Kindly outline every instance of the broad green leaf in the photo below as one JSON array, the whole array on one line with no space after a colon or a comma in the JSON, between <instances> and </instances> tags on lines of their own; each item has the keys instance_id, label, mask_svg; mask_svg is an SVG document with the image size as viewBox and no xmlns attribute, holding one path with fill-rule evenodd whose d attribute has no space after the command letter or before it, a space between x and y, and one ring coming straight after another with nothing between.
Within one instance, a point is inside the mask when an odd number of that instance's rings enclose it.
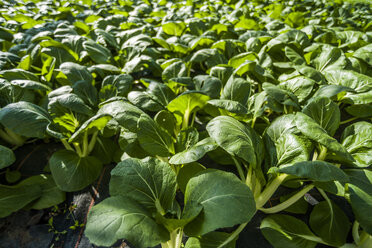
<instances>
[{"instance_id":1,"label":"broad green leaf","mask_svg":"<svg viewBox=\"0 0 372 248\"><path fill-rule=\"evenodd\" d=\"M307 147L306 146L306 145L302 139L296 135L289 133L285 133L277 139L275 143L277 156L277 162L276 166L283 166L285 165L308 160L309 156L309 152Z\"/></svg>"},{"instance_id":2,"label":"broad green leaf","mask_svg":"<svg viewBox=\"0 0 372 248\"><path fill-rule=\"evenodd\" d=\"M50 169L53 177L58 188L64 191L71 192L80 190L84 188L95 181L99 176L101 171L102 165L101 161L96 158L92 156L82 157L78 156L75 152L67 150L59 150L52 155L49 161Z\"/></svg>"},{"instance_id":3,"label":"broad green leaf","mask_svg":"<svg viewBox=\"0 0 372 248\"><path fill-rule=\"evenodd\" d=\"M362 121L362 122L353 123L353 124L345 128L341 138L342 140L342 144L346 149L355 159L355 164L359 167L369 167L372 163L372 124L367 122Z\"/></svg>"},{"instance_id":4,"label":"broad green leaf","mask_svg":"<svg viewBox=\"0 0 372 248\"><path fill-rule=\"evenodd\" d=\"M129 158L119 163L111 172L110 189L110 194L113 196L121 196L130 197L140 204L153 212L160 211L163 211L158 214L164 215L171 208L176 192L176 175L168 164L159 160L149 157L143 159Z\"/></svg>"},{"instance_id":5,"label":"broad green leaf","mask_svg":"<svg viewBox=\"0 0 372 248\"><path fill-rule=\"evenodd\" d=\"M217 148L217 144L215 142L212 138L208 137L195 144L195 145L189 148L188 149L178 153L171 157L171 158L168 163L175 164L185 164L189 163L194 162L200 159L208 152L216 149Z\"/></svg>"},{"instance_id":6,"label":"broad green leaf","mask_svg":"<svg viewBox=\"0 0 372 248\"><path fill-rule=\"evenodd\" d=\"M349 231L350 227L350 223L348 218L341 208L331 201L323 201L315 205L310 215L309 223L312 230L321 238L327 243L333 246L339 247L345 244Z\"/></svg>"},{"instance_id":7,"label":"broad green leaf","mask_svg":"<svg viewBox=\"0 0 372 248\"><path fill-rule=\"evenodd\" d=\"M48 86L39 82L28 80L12 80L11 83L12 85L16 85L17 86L26 89L37 90L48 91L52 89Z\"/></svg>"},{"instance_id":8,"label":"broad green leaf","mask_svg":"<svg viewBox=\"0 0 372 248\"><path fill-rule=\"evenodd\" d=\"M195 90L205 93L207 95L212 98L219 98L222 85L221 81L219 79L212 76L204 75L199 75L195 77L194 76L193 81L195 86Z\"/></svg>"},{"instance_id":9,"label":"broad green leaf","mask_svg":"<svg viewBox=\"0 0 372 248\"><path fill-rule=\"evenodd\" d=\"M11 165L11 164L15 162L16 158L12 150L7 147L0 145L0 169L6 168L7 167Z\"/></svg>"},{"instance_id":10,"label":"broad green leaf","mask_svg":"<svg viewBox=\"0 0 372 248\"><path fill-rule=\"evenodd\" d=\"M187 184L191 178L192 178L198 174L200 172L206 169L204 166L196 162L191 162L193 163L186 164L181 167L177 175L177 183L180 189L183 193L185 193Z\"/></svg>"},{"instance_id":11,"label":"broad green leaf","mask_svg":"<svg viewBox=\"0 0 372 248\"><path fill-rule=\"evenodd\" d=\"M189 204L200 203L203 207L203 209L199 216L197 217L185 227L185 233L190 236L196 236L205 234L220 228L233 226L241 223L248 222L256 212L255 202L251 191L248 186L241 182L234 174L216 170L205 170L189 180L186 188L185 197L185 209L187 209Z\"/></svg>"},{"instance_id":12,"label":"broad green leaf","mask_svg":"<svg viewBox=\"0 0 372 248\"><path fill-rule=\"evenodd\" d=\"M372 59L371 61L372 53L372 44L369 44L360 48L354 52L353 57L359 58L367 63L371 66L372 66Z\"/></svg>"},{"instance_id":13,"label":"broad green leaf","mask_svg":"<svg viewBox=\"0 0 372 248\"><path fill-rule=\"evenodd\" d=\"M321 85L319 89L317 90L313 96L314 98L319 97L325 97L332 98L344 92L352 91L354 90L350 88L345 86L339 85L335 85L332 84L328 85Z\"/></svg>"},{"instance_id":14,"label":"broad green leaf","mask_svg":"<svg viewBox=\"0 0 372 248\"><path fill-rule=\"evenodd\" d=\"M12 186L0 185L0 218L6 217L12 213L21 209L31 202L35 200L40 197L42 193L42 189L39 185L35 184L36 185L29 185L25 186L19 185Z\"/></svg>"},{"instance_id":15,"label":"broad green leaf","mask_svg":"<svg viewBox=\"0 0 372 248\"><path fill-rule=\"evenodd\" d=\"M213 119L208 123L206 128L211 138L215 140L216 143L230 154L234 156L240 157L253 166L255 166L257 162L256 161L255 146L256 146L253 135L254 130L233 118L226 116L220 116Z\"/></svg>"},{"instance_id":16,"label":"broad green leaf","mask_svg":"<svg viewBox=\"0 0 372 248\"><path fill-rule=\"evenodd\" d=\"M51 175L47 175L41 174L36 176L32 176L22 181L22 182L18 184L24 186L28 186L39 185L41 188L41 196L36 201L31 204L30 208L35 209L39 209L37 210L48 208L61 203L65 201L65 192L61 191L56 185Z\"/></svg>"},{"instance_id":17,"label":"broad green leaf","mask_svg":"<svg viewBox=\"0 0 372 248\"><path fill-rule=\"evenodd\" d=\"M184 22L169 22L162 25L162 28L164 32L165 33L172 36L181 36L184 31L186 28L186 26Z\"/></svg>"},{"instance_id":18,"label":"broad green leaf","mask_svg":"<svg viewBox=\"0 0 372 248\"><path fill-rule=\"evenodd\" d=\"M169 234L166 229L158 224L152 219L151 214L148 210L131 198L120 196L114 196L106 199L97 205L93 207L89 213L85 234L93 244L101 246L111 246L119 239L127 239L134 245L139 248L152 247L169 239Z\"/></svg>"},{"instance_id":19,"label":"broad green leaf","mask_svg":"<svg viewBox=\"0 0 372 248\"><path fill-rule=\"evenodd\" d=\"M342 182L348 182L349 180L348 176L340 169L334 165L330 163L323 161L316 160L314 161L309 161L297 162L291 165L286 165L279 168L274 167L269 170L272 172L276 172L283 173L296 176L302 178L308 178L314 181L324 182L336 180Z\"/></svg>"},{"instance_id":20,"label":"broad green leaf","mask_svg":"<svg viewBox=\"0 0 372 248\"><path fill-rule=\"evenodd\" d=\"M248 99L250 95L251 87L251 83L241 78L233 77L234 76L230 77L223 89L223 91L221 95L221 99L237 101L238 102L245 106L246 106Z\"/></svg>"},{"instance_id":21,"label":"broad green leaf","mask_svg":"<svg viewBox=\"0 0 372 248\"><path fill-rule=\"evenodd\" d=\"M212 232L199 237L190 237L187 241L185 245L185 248L215 248L220 246L224 241L228 239L231 235L230 233L216 232ZM226 245L224 248L233 248L237 247L235 245L237 238L236 238Z\"/></svg>"},{"instance_id":22,"label":"broad green leaf","mask_svg":"<svg viewBox=\"0 0 372 248\"><path fill-rule=\"evenodd\" d=\"M292 78L281 83L280 84L284 89L294 94L298 99L300 103L307 99L310 94L311 94L313 89L316 82L313 80L307 77L303 76L299 76Z\"/></svg>"},{"instance_id":23,"label":"broad green leaf","mask_svg":"<svg viewBox=\"0 0 372 248\"><path fill-rule=\"evenodd\" d=\"M314 120L331 136L335 134L339 126L340 122L340 111L338 105L326 97L319 97L315 98L312 98L306 106L302 110L303 113L309 116Z\"/></svg>"},{"instance_id":24,"label":"broad green leaf","mask_svg":"<svg viewBox=\"0 0 372 248\"><path fill-rule=\"evenodd\" d=\"M83 46L86 50L92 60L98 64L108 64L111 59L112 55L109 49L97 43L92 40L88 40L83 42Z\"/></svg>"},{"instance_id":25,"label":"broad green leaf","mask_svg":"<svg viewBox=\"0 0 372 248\"><path fill-rule=\"evenodd\" d=\"M13 103L9 104L0 110L0 123L7 128L11 130L15 133L23 136L28 137L44 138L47 136L46 129L47 126L50 122L50 118L46 110L32 103L20 101L21 102Z\"/></svg>"},{"instance_id":26,"label":"broad green leaf","mask_svg":"<svg viewBox=\"0 0 372 248\"><path fill-rule=\"evenodd\" d=\"M59 68L60 69L62 73L66 75L68 81L72 84L76 83L78 81L86 81L90 82L94 79L93 78L92 76L85 66L80 65L75 63L70 62L66 62L62 64L61 64Z\"/></svg>"},{"instance_id":27,"label":"broad green leaf","mask_svg":"<svg viewBox=\"0 0 372 248\"><path fill-rule=\"evenodd\" d=\"M281 104L293 107L296 109L300 109L299 108L298 100L296 96L290 92L275 85L270 83L263 83L262 87L265 92L276 101Z\"/></svg>"},{"instance_id":28,"label":"broad green leaf","mask_svg":"<svg viewBox=\"0 0 372 248\"><path fill-rule=\"evenodd\" d=\"M178 62L173 63L165 68L162 74L162 78L165 82L173 78L182 77L188 76L187 75L187 69L185 63L181 61L176 61Z\"/></svg>"},{"instance_id":29,"label":"broad green leaf","mask_svg":"<svg viewBox=\"0 0 372 248\"><path fill-rule=\"evenodd\" d=\"M2 75L2 77L9 81L20 79L21 81L22 79L24 80L39 81L39 77L34 74L34 73L21 69L12 69L8 70L4 70L0 71L0 75Z\"/></svg>"},{"instance_id":30,"label":"broad green leaf","mask_svg":"<svg viewBox=\"0 0 372 248\"><path fill-rule=\"evenodd\" d=\"M133 132L137 132L137 124L138 120L142 114L146 114L144 112L135 106L129 103L124 101L117 100L115 101L108 102L104 104L103 104L99 110L98 109L97 115L102 114L108 114L112 116L121 126Z\"/></svg>"},{"instance_id":31,"label":"broad green leaf","mask_svg":"<svg viewBox=\"0 0 372 248\"><path fill-rule=\"evenodd\" d=\"M102 87L100 91L100 95L104 93L101 93L106 86L111 85L113 86L113 89L115 89L115 93L113 93L109 96L104 99L106 100L110 98L110 97L121 96L125 96L130 92L134 80L133 77L127 74L121 74L116 76L112 75L105 77L102 83Z\"/></svg>"},{"instance_id":32,"label":"broad green leaf","mask_svg":"<svg viewBox=\"0 0 372 248\"><path fill-rule=\"evenodd\" d=\"M244 115L248 114L248 110L244 105L239 102L231 100L213 99L214 100L209 100L208 103L209 104L216 107L220 109L226 110L232 113L234 113Z\"/></svg>"},{"instance_id":33,"label":"broad green leaf","mask_svg":"<svg viewBox=\"0 0 372 248\"><path fill-rule=\"evenodd\" d=\"M345 147L340 144L337 140L328 135L326 131L318 124L314 120L303 113L297 112L296 115L295 120L297 128L307 137L316 142L326 147L330 151L341 157L342 157L350 161L354 161L353 157L348 152Z\"/></svg>"},{"instance_id":34,"label":"broad green leaf","mask_svg":"<svg viewBox=\"0 0 372 248\"><path fill-rule=\"evenodd\" d=\"M275 119L267 129L265 134L269 135L272 140L272 141L276 142L281 136L287 133L294 133L294 134L298 132L297 127L296 129L295 115L291 114L286 114L288 115L283 115Z\"/></svg>"},{"instance_id":35,"label":"broad green leaf","mask_svg":"<svg viewBox=\"0 0 372 248\"><path fill-rule=\"evenodd\" d=\"M367 169L346 169L345 172L349 177L350 179L350 184L352 184L356 186L365 192L370 195L372 195L372 171L371 171Z\"/></svg>"},{"instance_id":36,"label":"broad green leaf","mask_svg":"<svg viewBox=\"0 0 372 248\"><path fill-rule=\"evenodd\" d=\"M298 65L306 64L306 60L293 49L288 46L286 46L285 49L285 54L290 61L295 64Z\"/></svg>"},{"instance_id":37,"label":"broad green leaf","mask_svg":"<svg viewBox=\"0 0 372 248\"><path fill-rule=\"evenodd\" d=\"M70 137L69 142L71 143L76 141L84 135L87 135L92 134L99 131L103 129L106 125L112 118L112 116L108 114L100 114L92 117L81 125L81 127Z\"/></svg>"},{"instance_id":38,"label":"broad green leaf","mask_svg":"<svg viewBox=\"0 0 372 248\"><path fill-rule=\"evenodd\" d=\"M186 114L190 115L192 113L204 107L207 102L210 98L207 96L203 94L196 92L194 92L190 91L192 92L187 92L180 95L174 99L168 104L167 109L172 112L180 113L183 117Z\"/></svg>"},{"instance_id":39,"label":"broad green leaf","mask_svg":"<svg viewBox=\"0 0 372 248\"><path fill-rule=\"evenodd\" d=\"M275 214L265 218L261 223L260 227L261 231L264 236L270 243L274 248L295 248L299 247L308 248L315 248L316 244L322 239L314 235L304 222L292 216L279 214Z\"/></svg>"},{"instance_id":40,"label":"broad green leaf","mask_svg":"<svg viewBox=\"0 0 372 248\"><path fill-rule=\"evenodd\" d=\"M370 213L370 209L372 208L372 196L357 186L352 184L348 184L348 189L350 196L350 203L352 207L356 220L358 221L365 231L371 235L372 235L372 217Z\"/></svg>"},{"instance_id":41,"label":"broad green leaf","mask_svg":"<svg viewBox=\"0 0 372 248\"><path fill-rule=\"evenodd\" d=\"M368 92L368 91L372 90L372 77L349 70L332 70L327 72L326 71L325 76L329 84L334 85L338 85L347 87L354 90L358 93ZM351 91L346 89L345 89L345 91Z\"/></svg>"},{"instance_id":42,"label":"broad green leaf","mask_svg":"<svg viewBox=\"0 0 372 248\"><path fill-rule=\"evenodd\" d=\"M325 45L318 49L321 49L312 54L311 59L312 57L311 62L318 71L322 72L322 73L326 71L343 69L347 66L348 62L346 57L343 53L341 49L327 45Z\"/></svg>"},{"instance_id":43,"label":"broad green leaf","mask_svg":"<svg viewBox=\"0 0 372 248\"><path fill-rule=\"evenodd\" d=\"M172 137L156 123L156 122L146 115L141 115L138 121L138 133L137 133L140 144L142 148L150 154L156 156L166 157L174 153L174 147Z\"/></svg>"},{"instance_id":44,"label":"broad green leaf","mask_svg":"<svg viewBox=\"0 0 372 248\"><path fill-rule=\"evenodd\" d=\"M156 112L162 110L163 106L152 97L154 96L150 93L146 91L130 91L128 95L128 99L131 103L140 108L146 111L152 112Z\"/></svg>"}]
</instances>

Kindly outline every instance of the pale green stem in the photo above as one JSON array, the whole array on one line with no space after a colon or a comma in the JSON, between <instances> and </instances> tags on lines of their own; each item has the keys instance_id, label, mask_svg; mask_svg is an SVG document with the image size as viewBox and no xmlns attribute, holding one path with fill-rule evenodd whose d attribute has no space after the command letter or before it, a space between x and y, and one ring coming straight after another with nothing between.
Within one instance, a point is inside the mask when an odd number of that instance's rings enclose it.
<instances>
[{"instance_id":1,"label":"pale green stem","mask_svg":"<svg viewBox=\"0 0 372 248\"><path fill-rule=\"evenodd\" d=\"M82 157L86 157L88 154L88 148L89 144L87 131L86 133L85 131L83 138L83 144L82 153Z\"/></svg>"},{"instance_id":2,"label":"pale green stem","mask_svg":"<svg viewBox=\"0 0 372 248\"><path fill-rule=\"evenodd\" d=\"M319 155L317 159L318 160L324 160L326 158L327 152L327 148L323 146L321 146L320 154Z\"/></svg>"},{"instance_id":3,"label":"pale green stem","mask_svg":"<svg viewBox=\"0 0 372 248\"><path fill-rule=\"evenodd\" d=\"M259 208L260 208L266 204L266 203L272 196L281 184L286 178L289 175L285 174L280 174L282 175L277 176L264 190L258 197L256 200L256 207Z\"/></svg>"},{"instance_id":4,"label":"pale green stem","mask_svg":"<svg viewBox=\"0 0 372 248\"><path fill-rule=\"evenodd\" d=\"M155 206L157 210L160 214L164 216L166 213L165 211L161 205L160 201L158 200L160 199L156 199L155 204Z\"/></svg>"},{"instance_id":5,"label":"pale green stem","mask_svg":"<svg viewBox=\"0 0 372 248\"><path fill-rule=\"evenodd\" d=\"M279 204L274 207L268 208L260 208L258 209L265 213L270 214L276 213L284 210L296 202L301 198L309 191L313 188L314 188L314 185L309 185L305 187L300 191L285 201Z\"/></svg>"},{"instance_id":6,"label":"pale green stem","mask_svg":"<svg viewBox=\"0 0 372 248\"><path fill-rule=\"evenodd\" d=\"M79 144L77 143L73 143L74 146L77 154L81 157L84 157L84 155L81 149Z\"/></svg>"},{"instance_id":7,"label":"pale green stem","mask_svg":"<svg viewBox=\"0 0 372 248\"><path fill-rule=\"evenodd\" d=\"M194 124L195 119L196 115L196 112L193 112L192 117L191 124L191 128Z\"/></svg>"},{"instance_id":8,"label":"pale green stem","mask_svg":"<svg viewBox=\"0 0 372 248\"><path fill-rule=\"evenodd\" d=\"M243 169L242 169L241 165L237 159L233 156L232 157L232 158L235 164L240 177L243 182L245 182L246 178L245 178Z\"/></svg>"},{"instance_id":9,"label":"pale green stem","mask_svg":"<svg viewBox=\"0 0 372 248\"><path fill-rule=\"evenodd\" d=\"M354 221L352 228L352 236L354 240L354 241L358 246L360 242L359 227L359 223L356 221Z\"/></svg>"},{"instance_id":10,"label":"pale green stem","mask_svg":"<svg viewBox=\"0 0 372 248\"><path fill-rule=\"evenodd\" d=\"M221 244L216 248L222 248L224 247L234 240L243 230L248 223L247 221L246 223L244 223L240 224L238 228Z\"/></svg>"},{"instance_id":11,"label":"pale green stem","mask_svg":"<svg viewBox=\"0 0 372 248\"><path fill-rule=\"evenodd\" d=\"M312 160L313 161L317 160L318 156L318 153L315 149Z\"/></svg>"},{"instance_id":12,"label":"pale green stem","mask_svg":"<svg viewBox=\"0 0 372 248\"><path fill-rule=\"evenodd\" d=\"M256 117L253 117L251 124L251 128L255 128L254 127L256 121Z\"/></svg>"},{"instance_id":13,"label":"pale green stem","mask_svg":"<svg viewBox=\"0 0 372 248\"><path fill-rule=\"evenodd\" d=\"M67 150L74 151L75 153L75 151L71 146L66 140L62 139L61 141L64 146Z\"/></svg>"},{"instance_id":14,"label":"pale green stem","mask_svg":"<svg viewBox=\"0 0 372 248\"><path fill-rule=\"evenodd\" d=\"M170 234L170 238L171 238L168 242L164 243L161 243L161 247L164 248L180 248L182 244L183 229L181 228L179 228L175 230Z\"/></svg>"},{"instance_id":15,"label":"pale green stem","mask_svg":"<svg viewBox=\"0 0 372 248\"><path fill-rule=\"evenodd\" d=\"M349 119L341 122L338 124L342 125L355 120L359 118L357 117L353 117Z\"/></svg>"},{"instance_id":16,"label":"pale green stem","mask_svg":"<svg viewBox=\"0 0 372 248\"><path fill-rule=\"evenodd\" d=\"M97 132L94 132L89 143L88 148L88 154L86 155L90 154L92 150L93 150L96 143L97 137L99 133L99 131L95 131Z\"/></svg>"},{"instance_id":17,"label":"pale green stem","mask_svg":"<svg viewBox=\"0 0 372 248\"><path fill-rule=\"evenodd\" d=\"M0 129L0 137L6 141L8 143L14 145L18 147L23 145L25 141L25 139L21 137L21 136L15 133L9 129L8 128L4 128L4 130Z\"/></svg>"},{"instance_id":18,"label":"pale green stem","mask_svg":"<svg viewBox=\"0 0 372 248\"><path fill-rule=\"evenodd\" d=\"M185 112L183 119L182 128L182 129L186 129L188 127L189 121L189 117L190 115L189 110L188 108Z\"/></svg>"},{"instance_id":19,"label":"pale green stem","mask_svg":"<svg viewBox=\"0 0 372 248\"><path fill-rule=\"evenodd\" d=\"M262 186L261 185L261 184L258 178L256 176L256 182L255 187L253 193L254 193L254 197L255 199L260 195Z\"/></svg>"}]
</instances>

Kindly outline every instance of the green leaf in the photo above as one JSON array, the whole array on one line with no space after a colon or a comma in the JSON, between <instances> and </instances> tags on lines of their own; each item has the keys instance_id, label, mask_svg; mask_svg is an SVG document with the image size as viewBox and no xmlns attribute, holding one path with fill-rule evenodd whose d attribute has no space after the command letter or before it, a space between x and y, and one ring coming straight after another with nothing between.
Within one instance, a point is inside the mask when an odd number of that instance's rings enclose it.
<instances>
[{"instance_id":1,"label":"green leaf","mask_svg":"<svg viewBox=\"0 0 372 248\"><path fill-rule=\"evenodd\" d=\"M189 148L188 149L178 153L171 157L171 158L168 163L175 164L185 164L189 163L194 162L202 158L206 153L216 149L217 148L217 144L215 142L212 138L208 137L195 144L195 145Z\"/></svg>"},{"instance_id":2,"label":"green leaf","mask_svg":"<svg viewBox=\"0 0 372 248\"><path fill-rule=\"evenodd\" d=\"M333 246L339 247L345 244L348 234L350 227L350 223L348 218L344 212L336 204L332 202L322 201L315 206L310 215L309 223L312 230L321 238L327 243Z\"/></svg>"},{"instance_id":3,"label":"green leaf","mask_svg":"<svg viewBox=\"0 0 372 248\"><path fill-rule=\"evenodd\" d=\"M362 121L362 122L353 123L353 124L345 128L341 138L342 140L342 144L346 149L355 159L355 164L359 167L369 167L372 163L372 124L367 122Z\"/></svg>"},{"instance_id":4,"label":"green leaf","mask_svg":"<svg viewBox=\"0 0 372 248\"><path fill-rule=\"evenodd\" d=\"M141 110L135 106L127 102L122 101L118 100L114 100L103 104L99 110L98 109L97 115L102 114L108 114L112 116L119 124L121 126L133 132L137 132L137 123L141 115L146 113Z\"/></svg>"},{"instance_id":5,"label":"green leaf","mask_svg":"<svg viewBox=\"0 0 372 248\"><path fill-rule=\"evenodd\" d=\"M356 219L366 232L372 235L372 217L370 213L370 209L372 208L372 196L357 186L352 184L348 184L348 189L350 196L350 203L351 205Z\"/></svg>"},{"instance_id":6,"label":"green leaf","mask_svg":"<svg viewBox=\"0 0 372 248\"><path fill-rule=\"evenodd\" d=\"M0 169L1 169L5 168L9 166L15 162L16 158L12 150L4 146L0 145Z\"/></svg>"},{"instance_id":7,"label":"green leaf","mask_svg":"<svg viewBox=\"0 0 372 248\"><path fill-rule=\"evenodd\" d=\"M270 136L271 140L275 142L283 135L287 133L294 133L294 134L298 133L295 120L295 115L291 114L286 114L288 115L283 115L276 118L266 130L266 134Z\"/></svg>"},{"instance_id":8,"label":"green leaf","mask_svg":"<svg viewBox=\"0 0 372 248\"><path fill-rule=\"evenodd\" d=\"M169 234L165 228L158 224L153 220L149 211L140 204L130 198L121 196L114 196L106 199L97 205L93 207L89 213L85 234L93 244L100 246L111 246L119 239L128 239L134 246L141 248L154 246L169 239Z\"/></svg>"},{"instance_id":9,"label":"green leaf","mask_svg":"<svg viewBox=\"0 0 372 248\"><path fill-rule=\"evenodd\" d=\"M328 135L326 131L318 124L314 120L303 113L297 112L295 119L297 128L307 137L316 142L326 147L329 151L333 152L337 155L350 161L354 161L353 157L349 154L347 150L335 139Z\"/></svg>"},{"instance_id":10,"label":"green leaf","mask_svg":"<svg viewBox=\"0 0 372 248\"><path fill-rule=\"evenodd\" d=\"M186 188L185 197L185 209L187 209L190 204L200 203L203 207L203 209L199 216L197 217L185 227L185 233L190 236L196 236L205 234L220 228L233 226L241 223L248 222L256 212L256 208L253 194L247 185L241 182L234 174L216 170L205 170L189 180Z\"/></svg>"},{"instance_id":11,"label":"green leaf","mask_svg":"<svg viewBox=\"0 0 372 248\"><path fill-rule=\"evenodd\" d=\"M20 101L21 102L13 103L9 104L0 110L0 123L7 128L11 130L15 133L23 136L28 137L44 138L47 136L46 129L47 126L50 122L50 118L46 110L32 103ZM24 124L27 123L27 125Z\"/></svg>"},{"instance_id":12,"label":"green leaf","mask_svg":"<svg viewBox=\"0 0 372 248\"><path fill-rule=\"evenodd\" d=\"M113 117L108 114L97 114L82 124L80 128L71 136L68 142L72 143L76 141L84 135L88 135L98 131L102 130L106 125L112 118Z\"/></svg>"},{"instance_id":13,"label":"green leaf","mask_svg":"<svg viewBox=\"0 0 372 248\"><path fill-rule=\"evenodd\" d=\"M59 68L60 68L61 72L66 75L68 81L72 84L73 84L79 81L86 81L91 82L93 79L92 75L90 73L85 66L80 65L75 63L70 62L66 62L62 64L61 64Z\"/></svg>"},{"instance_id":14,"label":"green leaf","mask_svg":"<svg viewBox=\"0 0 372 248\"><path fill-rule=\"evenodd\" d=\"M231 235L230 233L216 232L211 232L199 237L190 237L187 241L185 245L185 248L215 248L220 246L224 241L228 239ZM235 245L237 238L236 238L226 245L225 244L224 248L233 248L237 247Z\"/></svg>"},{"instance_id":15,"label":"green leaf","mask_svg":"<svg viewBox=\"0 0 372 248\"><path fill-rule=\"evenodd\" d=\"M370 77L366 75L349 70L330 70L332 71L328 71L324 74L327 80L330 85L334 85L345 86L344 91L351 91L350 89L354 90L358 93L363 93L372 90L372 77Z\"/></svg>"},{"instance_id":16,"label":"green leaf","mask_svg":"<svg viewBox=\"0 0 372 248\"><path fill-rule=\"evenodd\" d=\"M0 218L6 217L12 213L17 211L21 209L31 202L35 200L40 197L42 193L42 188L38 185L30 185L24 186L20 185L10 186L0 185Z\"/></svg>"},{"instance_id":17,"label":"green leaf","mask_svg":"<svg viewBox=\"0 0 372 248\"><path fill-rule=\"evenodd\" d=\"M330 163L324 161L320 161L316 160L317 161L308 161L298 162L291 165L287 165L279 168L275 167L271 168L269 172L276 172L283 173L296 176L302 178L308 178L314 181L324 182L336 180L342 182L348 182L349 180L348 176L340 169L334 165Z\"/></svg>"},{"instance_id":18,"label":"green leaf","mask_svg":"<svg viewBox=\"0 0 372 248\"><path fill-rule=\"evenodd\" d=\"M275 144L277 156L277 162L276 166L283 166L285 165L308 160L309 156L309 150L306 145L304 141L298 136L290 133L287 133L280 136L280 138L276 140Z\"/></svg>"},{"instance_id":19,"label":"green leaf","mask_svg":"<svg viewBox=\"0 0 372 248\"><path fill-rule=\"evenodd\" d=\"M353 57L359 58L367 63L371 66L372 66L372 59L371 61L372 53L372 44L369 44L360 48L354 52Z\"/></svg>"},{"instance_id":20,"label":"green leaf","mask_svg":"<svg viewBox=\"0 0 372 248\"><path fill-rule=\"evenodd\" d=\"M34 201L30 207L30 208L39 210L51 207L65 201L65 192L61 191L56 185L51 175L47 175L41 174L36 176L32 176L26 179L19 183L19 185L26 186L40 185L42 191L41 194L40 198L38 198L35 202Z\"/></svg>"},{"instance_id":21,"label":"green leaf","mask_svg":"<svg viewBox=\"0 0 372 248\"><path fill-rule=\"evenodd\" d=\"M300 103L307 99L310 94L311 94L313 89L316 82L313 80L307 77L303 76L299 76L292 78L281 83L280 84L285 90L289 91L295 95Z\"/></svg>"},{"instance_id":22,"label":"green leaf","mask_svg":"<svg viewBox=\"0 0 372 248\"><path fill-rule=\"evenodd\" d=\"M352 184L356 186L365 192L370 195L372 195L372 171L371 171L367 169L346 169L345 172L349 177L350 179L350 184Z\"/></svg>"},{"instance_id":23,"label":"green leaf","mask_svg":"<svg viewBox=\"0 0 372 248\"><path fill-rule=\"evenodd\" d=\"M260 227L261 231L264 236L270 243L274 248L294 248L298 247L309 248L315 248L317 242L321 241L321 239L313 234L304 222L294 217L280 214L276 214L265 218L261 223Z\"/></svg>"},{"instance_id":24,"label":"green leaf","mask_svg":"<svg viewBox=\"0 0 372 248\"><path fill-rule=\"evenodd\" d=\"M243 124L231 117L225 116L220 116L213 119L208 123L206 128L211 138L215 140L216 143L230 154L241 158L255 167L256 163L255 147L256 145L253 136L253 130L248 126Z\"/></svg>"},{"instance_id":25,"label":"green leaf","mask_svg":"<svg viewBox=\"0 0 372 248\"><path fill-rule=\"evenodd\" d=\"M166 157L174 153L174 147L172 137L165 131L154 121L146 115L141 115L138 121L138 139L142 148L150 154L156 156Z\"/></svg>"},{"instance_id":26,"label":"green leaf","mask_svg":"<svg viewBox=\"0 0 372 248\"><path fill-rule=\"evenodd\" d=\"M326 71L343 69L347 66L348 62L346 57L343 53L341 49L328 45L324 45L315 52L311 54L311 62L318 71L322 72L322 73Z\"/></svg>"},{"instance_id":27,"label":"green leaf","mask_svg":"<svg viewBox=\"0 0 372 248\"><path fill-rule=\"evenodd\" d=\"M160 211L160 214L164 215L171 208L176 192L177 185L176 184L176 175L168 164L159 160L149 157L143 159L129 158L119 163L111 172L110 189L110 194L113 196L121 196L130 197L140 204L153 212ZM160 205L162 209L158 209Z\"/></svg>"},{"instance_id":28,"label":"green leaf","mask_svg":"<svg viewBox=\"0 0 372 248\"><path fill-rule=\"evenodd\" d=\"M222 85L221 81L219 79L212 76L204 75L199 75L195 77L194 76L193 80L195 87L196 90L204 93L210 97L213 98L219 98Z\"/></svg>"},{"instance_id":29,"label":"green leaf","mask_svg":"<svg viewBox=\"0 0 372 248\"><path fill-rule=\"evenodd\" d=\"M181 36L184 31L186 28L186 26L184 22L169 22L162 25L162 28L164 32L165 33L172 36Z\"/></svg>"},{"instance_id":30,"label":"green leaf","mask_svg":"<svg viewBox=\"0 0 372 248\"><path fill-rule=\"evenodd\" d=\"M181 114L182 116L186 113L190 114L202 108L206 105L206 103L210 98L207 96L203 94L196 92L189 91L180 95L174 99L169 103L167 107L169 111L173 112L177 112Z\"/></svg>"},{"instance_id":31,"label":"green leaf","mask_svg":"<svg viewBox=\"0 0 372 248\"><path fill-rule=\"evenodd\" d=\"M67 150L59 150L52 155L49 161L50 169L53 177L58 188L64 191L71 192L80 190L84 188L92 183L97 179L100 174L102 168L102 164L100 160L92 156L82 157L78 156L75 152Z\"/></svg>"},{"instance_id":32,"label":"green leaf","mask_svg":"<svg viewBox=\"0 0 372 248\"><path fill-rule=\"evenodd\" d=\"M165 68L162 74L162 77L163 81L167 82L169 80L173 78L182 77L188 76L187 75L187 69L185 63L181 61L176 61Z\"/></svg>"},{"instance_id":33,"label":"green leaf","mask_svg":"<svg viewBox=\"0 0 372 248\"><path fill-rule=\"evenodd\" d=\"M250 95L251 87L251 83L241 78L233 77L234 76L230 77L225 86L221 95L221 99L237 101L238 102L245 106L246 106L248 99Z\"/></svg>"},{"instance_id":34,"label":"green leaf","mask_svg":"<svg viewBox=\"0 0 372 248\"><path fill-rule=\"evenodd\" d=\"M86 50L90 57L95 63L100 64L108 64L111 59L112 55L109 49L89 39L89 40L83 42L83 46L85 50Z\"/></svg>"},{"instance_id":35,"label":"green leaf","mask_svg":"<svg viewBox=\"0 0 372 248\"><path fill-rule=\"evenodd\" d=\"M196 162L191 162L193 163L186 164L181 167L177 175L177 183L180 189L183 193L185 193L187 184L191 178L192 178L198 174L200 172L206 169L204 166Z\"/></svg>"},{"instance_id":36,"label":"green leaf","mask_svg":"<svg viewBox=\"0 0 372 248\"><path fill-rule=\"evenodd\" d=\"M302 110L303 113L309 116L314 120L331 136L335 134L339 126L340 122L340 111L338 105L326 97L319 97L313 98L311 100Z\"/></svg>"}]
</instances>

